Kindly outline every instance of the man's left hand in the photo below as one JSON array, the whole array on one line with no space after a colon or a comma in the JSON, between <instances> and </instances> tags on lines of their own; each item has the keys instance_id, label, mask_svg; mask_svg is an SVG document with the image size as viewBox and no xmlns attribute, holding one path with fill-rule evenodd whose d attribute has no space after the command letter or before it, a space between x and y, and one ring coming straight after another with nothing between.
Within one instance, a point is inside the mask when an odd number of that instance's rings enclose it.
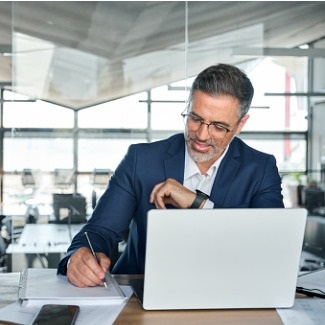
<instances>
[{"instance_id":1,"label":"man's left hand","mask_svg":"<svg viewBox=\"0 0 325 325\"><path fill-rule=\"evenodd\" d=\"M169 204L177 208L189 208L192 204L196 197L196 193L193 192L175 180L173 179L167 179L167 180L154 186L154 187L150 195L150 203L154 203L157 209L165 209L167 204Z\"/></svg>"}]
</instances>

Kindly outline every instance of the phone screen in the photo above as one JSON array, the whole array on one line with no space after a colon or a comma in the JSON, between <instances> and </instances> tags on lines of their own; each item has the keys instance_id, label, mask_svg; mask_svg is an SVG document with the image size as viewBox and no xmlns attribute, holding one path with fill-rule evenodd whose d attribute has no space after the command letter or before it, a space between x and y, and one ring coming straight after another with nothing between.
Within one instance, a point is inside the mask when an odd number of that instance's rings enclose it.
<instances>
[{"instance_id":1,"label":"phone screen","mask_svg":"<svg viewBox=\"0 0 325 325\"><path fill-rule=\"evenodd\" d=\"M75 323L76 318L79 311L79 306L73 305L57 305L49 304L43 306L32 323L32 325L70 325Z\"/></svg>"}]
</instances>

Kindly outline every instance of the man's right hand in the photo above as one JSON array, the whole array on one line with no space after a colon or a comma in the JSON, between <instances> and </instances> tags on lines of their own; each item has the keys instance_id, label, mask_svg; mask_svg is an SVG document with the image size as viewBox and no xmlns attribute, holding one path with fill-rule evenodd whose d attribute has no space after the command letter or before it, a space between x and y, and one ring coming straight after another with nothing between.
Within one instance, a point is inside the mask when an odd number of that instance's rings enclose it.
<instances>
[{"instance_id":1,"label":"man's right hand","mask_svg":"<svg viewBox=\"0 0 325 325\"><path fill-rule=\"evenodd\" d=\"M88 287L102 285L106 273L110 266L111 262L109 258L105 254L101 253L96 253L97 257L99 261L99 265L89 249L85 247L82 247L75 252L70 258L70 262L67 268L67 276L70 282L74 285L78 287Z\"/></svg>"}]
</instances>

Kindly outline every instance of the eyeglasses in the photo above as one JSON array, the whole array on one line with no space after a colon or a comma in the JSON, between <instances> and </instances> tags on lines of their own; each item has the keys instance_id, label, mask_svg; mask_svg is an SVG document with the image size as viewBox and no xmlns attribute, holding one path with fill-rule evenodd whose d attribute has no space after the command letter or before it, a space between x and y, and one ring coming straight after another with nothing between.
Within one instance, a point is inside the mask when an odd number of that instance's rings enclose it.
<instances>
[{"instance_id":1,"label":"eyeglasses","mask_svg":"<svg viewBox=\"0 0 325 325\"><path fill-rule=\"evenodd\" d=\"M239 123L241 119L241 117L235 125L233 129L231 130L227 128L221 124L216 122L207 123L201 118L191 113L182 113L182 118L183 116L185 126L194 131L195 131L199 130L202 125L207 125L209 134L212 138L219 139L223 139L228 133L233 132Z\"/></svg>"}]
</instances>

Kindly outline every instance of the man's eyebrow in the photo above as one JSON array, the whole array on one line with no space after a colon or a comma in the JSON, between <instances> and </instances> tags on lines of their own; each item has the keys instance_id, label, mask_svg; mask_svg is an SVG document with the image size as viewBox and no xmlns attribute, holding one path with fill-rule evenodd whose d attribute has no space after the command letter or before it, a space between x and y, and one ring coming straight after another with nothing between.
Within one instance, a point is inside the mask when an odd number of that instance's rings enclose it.
<instances>
[{"instance_id":1,"label":"man's eyebrow","mask_svg":"<svg viewBox=\"0 0 325 325\"><path fill-rule=\"evenodd\" d=\"M227 128L231 127L230 126L228 123L221 121L210 121L209 123L217 124L223 126ZM204 122L204 118L203 118L199 115L193 111L190 112L190 113L203 120Z\"/></svg>"},{"instance_id":2,"label":"man's eyebrow","mask_svg":"<svg viewBox=\"0 0 325 325\"><path fill-rule=\"evenodd\" d=\"M230 126L229 124L221 121L213 121L209 122L211 123L223 126L227 128L231 127Z\"/></svg>"}]
</instances>

